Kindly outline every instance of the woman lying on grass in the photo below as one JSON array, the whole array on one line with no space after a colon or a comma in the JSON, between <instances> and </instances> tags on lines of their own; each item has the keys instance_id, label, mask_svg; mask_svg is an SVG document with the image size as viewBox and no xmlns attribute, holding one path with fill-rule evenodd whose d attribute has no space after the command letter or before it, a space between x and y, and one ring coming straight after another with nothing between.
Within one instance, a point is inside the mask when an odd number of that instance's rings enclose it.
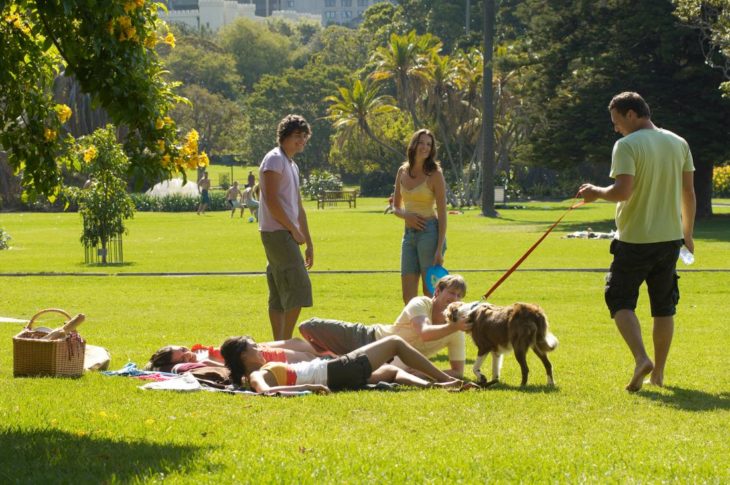
<instances>
[{"instance_id":1,"label":"woman lying on grass","mask_svg":"<svg viewBox=\"0 0 730 485\"><path fill-rule=\"evenodd\" d=\"M295 391L309 391L321 393L346 389L354 390L362 388L367 384L382 382L391 382L424 388L432 387L461 388L463 384L462 380L455 379L438 369L424 356L398 336L390 336L372 343L332 360L317 359L307 362L292 364L277 362L267 362L261 351L262 346L258 344L248 336L228 338L220 348L226 365L231 372L231 381L235 384L240 384L245 376L251 387L258 393L271 393ZM427 381L393 365L386 363L398 356L408 367L418 370L437 382Z\"/></svg>"},{"instance_id":2,"label":"woman lying on grass","mask_svg":"<svg viewBox=\"0 0 730 485\"><path fill-rule=\"evenodd\" d=\"M163 347L153 354L144 370L183 373L194 367L209 366L224 366L224 360L220 353L220 350L212 347L207 347L197 344L190 348L172 345ZM314 348L307 342L301 339L295 338L286 340L268 342L259 344L260 350L267 362L283 362L294 363L314 360L318 355ZM208 357L201 359L196 350L207 351ZM194 366L189 364L199 364Z\"/></svg>"}]
</instances>

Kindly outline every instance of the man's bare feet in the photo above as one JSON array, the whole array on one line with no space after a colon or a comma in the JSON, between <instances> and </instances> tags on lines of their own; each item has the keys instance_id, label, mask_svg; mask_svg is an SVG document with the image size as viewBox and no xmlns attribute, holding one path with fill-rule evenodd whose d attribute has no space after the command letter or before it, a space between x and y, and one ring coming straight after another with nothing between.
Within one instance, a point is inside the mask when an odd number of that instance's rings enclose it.
<instances>
[{"instance_id":1,"label":"man's bare feet","mask_svg":"<svg viewBox=\"0 0 730 485\"><path fill-rule=\"evenodd\" d=\"M647 358L646 360L636 365L633 377L629 383L625 388L628 392L636 392L640 390L642 386L645 376L649 374L653 369L653 363Z\"/></svg>"},{"instance_id":2,"label":"man's bare feet","mask_svg":"<svg viewBox=\"0 0 730 485\"><path fill-rule=\"evenodd\" d=\"M648 382L651 384L659 387L663 387L663 375L661 375L653 371Z\"/></svg>"}]
</instances>

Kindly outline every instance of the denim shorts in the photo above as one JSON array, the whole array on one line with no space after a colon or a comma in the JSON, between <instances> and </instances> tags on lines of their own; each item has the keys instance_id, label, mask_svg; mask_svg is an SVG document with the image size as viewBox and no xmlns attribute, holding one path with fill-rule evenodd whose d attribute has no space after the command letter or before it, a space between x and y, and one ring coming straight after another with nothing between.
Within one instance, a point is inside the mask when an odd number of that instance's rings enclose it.
<instances>
[{"instance_id":1,"label":"denim shorts","mask_svg":"<svg viewBox=\"0 0 730 485\"><path fill-rule=\"evenodd\" d=\"M682 240L644 244L635 244L612 240L610 252L615 256L606 277L605 300L612 318L621 309L635 310L637 303L641 284L646 280L650 302L652 317L664 317L673 316L676 312L676 306L679 300L678 276L676 270L676 265Z\"/></svg>"},{"instance_id":2,"label":"denim shorts","mask_svg":"<svg viewBox=\"0 0 730 485\"><path fill-rule=\"evenodd\" d=\"M419 230L406 227L402 241L401 260L401 275L412 274L424 274L429 267L433 265L434 257L438 243L438 218L428 219L423 230ZM446 247L446 241L444 241L443 253L445 253Z\"/></svg>"}]
</instances>

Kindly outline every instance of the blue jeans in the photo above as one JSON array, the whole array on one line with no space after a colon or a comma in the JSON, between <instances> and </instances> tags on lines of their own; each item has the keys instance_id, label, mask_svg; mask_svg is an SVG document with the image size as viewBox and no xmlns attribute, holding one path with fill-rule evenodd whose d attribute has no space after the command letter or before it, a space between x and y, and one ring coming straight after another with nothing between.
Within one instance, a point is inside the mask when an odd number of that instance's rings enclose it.
<instances>
[{"instance_id":1,"label":"blue jeans","mask_svg":"<svg viewBox=\"0 0 730 485\"><path fill-rule=\"evenodd\" d=\"M438 243L438 218L433 218L426 221L424 229L420 231L412 228L406 228L403 236L401 254L401 275L412 274L420 274L424 273L428 267L432 266ZM446 241L444 241L443 253L445 253L446 247Z\"/></svg>"}]
</instances>

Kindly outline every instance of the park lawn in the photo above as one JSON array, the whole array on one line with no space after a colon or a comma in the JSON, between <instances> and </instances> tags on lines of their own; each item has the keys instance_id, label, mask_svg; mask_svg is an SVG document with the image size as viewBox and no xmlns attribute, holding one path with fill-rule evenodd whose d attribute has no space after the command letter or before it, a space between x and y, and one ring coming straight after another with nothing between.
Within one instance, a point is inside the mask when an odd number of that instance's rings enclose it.
<instances>
[{"instance_id":1,"label":"park lawn","mask_svg":"<svg viewBox=\"0 0 730 485\"><path fill-rule=\"evenodd\" d=\"M103 267L85 265L80 241L81 225L80 215L73 213L0 213L0 226L12 236L10 251L0 251L0 273L35 272L72 273L209 272L263 272L266 263L256 224L227 211L218 211L199 216L194 213L137 213L128 223L129 233L124 236L124 265ZM394 216L381 214L387 200L375 198L359 198L357 210L341 207L317 210L315 202L305 201L315 249L314 271L398 271L403 222ZM502 270L511 266L565 211L570 201L546 203L519 203L500 210L500 219L481 218L477 209L466 210L461 214L448 216L446 265L452 271L477 270ZM563 239L564 234L578 230L610 231L613 227L613 204L595 203L572 211L523 264L521 269L567 268L604 269L609 265L608 240ZM697 224L696 262L692 269L730 268L730 234L728 228L730 207L716 207L717 217Z\"/></svg>"},{"instance_id":2,"label":"park lawn","mask_svg":"<svg viewBox=\"0 0 730 485\"><path fill-rule=\"evenodd\" d=\"M551 355L558 387L546 389L544 372L534 355L529 355L530 386L519 390L519 368L511 354L504 359L503 384L494 389L456 394L443 391L352 392L286 399L235 396L204 392L189 394L139 390L137 380L89 373L80 379L12 378L11 337L21 329L16 323L0 325L0 483L61 482L280 483L567 482L652 482L727 483L730 478L730 418L730 378L727 373L730 336L722 316L727 298L727 273L681 273L681 298L676 333L664 389L646 388L634 396L622 390L634 366L602 302L603 273L593 272L518 272L490 298L499 305L521 299L543 305L561 345ZM60 307L89 315L81 330L88 342L109 348L114 369L131 360L141 365L155 349L165 344L219 343L228 335L249 334L263 341L270 333L265 312L266 284L263 275L240 276L157 277L0 277L0 315L20 317L42 307ZM393 321L401 305L397 274L312 274L315 308L303 310L302 318L318 315L373 323ZM473 299L494 280L494 273L476 272L467 274ZM638 311L647 339L650 335L646 295L642 295ZM475 347L468 343L468 364L474 360ZM445 354L435 357L436 365L447 366Z\"/></svg>"},{"instance_id":3,"label":"park lawn","mask_svg":"<svg viewBox=\"0 0 730 485\"><path fill-rule=\"evenodd\" d=\"M502 388L463 394L428 391L351 393L290 399L249 398L203 393L190 395L137 390L138 381L90 374L79 380L12 379L11 338L21 327L0 323L5 352L0 353L0 441L0 476L7 481L210 481L361 482L386 481L661 481L674 480L724 482L730 477L726 461L729 406L726 351L730 338L715 315L727 299L727 273L682 271L680 313L667 379L670 388L628 395L621 389L631 371L631 361L602 304L603 271L609 262L608 241L560 239L569 231L612 229L613 204L593 204L572 213L490 300L501 305L517 300L536 302L545 307L561 345L551 358L556 366L557 391L548 390L538 360L531 356L531 386L524 392L516 388L520 372L512 356L506 358ZM221 211L210 215L137 213L125 242L125 266L84 267L78 239L80 224L77 214L0 214L0 223L13 237L13 250L0 252L0 272L63 272L127 274L123 277L0 277L0 316L28 317L36 308L59 307L89 315L81 331L90 343L107 347L113 353L113 368L133 360L141 365L157 347L170 343L220 343L226 336L247 333L264 340L269 334L266 311L265 261L255 226ZM311 202L306 202L315 245L314 308L303 310L302 319L316 315L371 323L392 321L399 309L398 253L402 221L380 213L385 199L359 199L358 209L336 208L317 211ZM467 299L475 299L565 211L566 203L532 203L501 211L501 219L484 219L474 210L450 217L446 267L465 272L470 290ZM697 226L697 269L727 268L729 235L726 214ZM129 272L163 272L227 271L260 273L240 276L136 277ZM539 268L585 268L596 272L537 272ZM325 272L382 270L378 275ZM648 320L644 295L639 316ZM470 362L476 350L469 344ZM445 354L436 363L446 365Z\"/></svg>"}]
</instances>

